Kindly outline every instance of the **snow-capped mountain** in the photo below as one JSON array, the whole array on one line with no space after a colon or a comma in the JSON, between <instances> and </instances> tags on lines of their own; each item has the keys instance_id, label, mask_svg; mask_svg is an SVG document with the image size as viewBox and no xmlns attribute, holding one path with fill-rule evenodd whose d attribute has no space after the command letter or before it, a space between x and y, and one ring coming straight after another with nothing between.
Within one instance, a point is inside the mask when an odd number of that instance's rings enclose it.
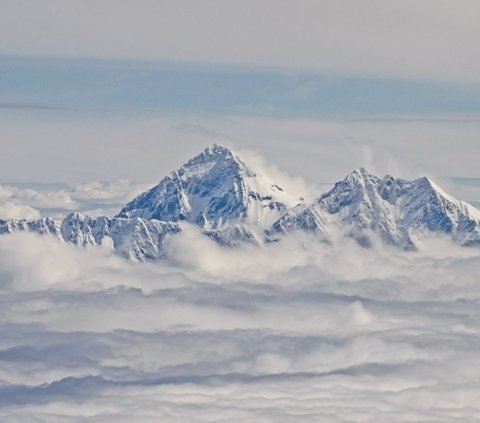
<instances>
[{"instance_id":1,"label":"snow-capped mountain","mask_svg":"<svg viewBox=\"0 0 480 423\"><path fill-rule=\"evenodd\" d=\"M322 237L329 241L328 228L339 227L363 245L368 245L370 241L369 236L372 232L378 235L386 243L408 249L415 248L415 238L430 233L441 233L450 235L455 242L465 246L480 245L480 211L465 202L457 200L446 193L426 176L412 181L398 179L388 175L381 179L368 173L363 167L354 171L342 181L336 183L334 187L311 204L298 206L284 215L274 224L269 232L270 237L293 230L316 231Z\"/></svg>"},{"instance_id":2,"label":"snow-capped mountain","mask_svg":"<svg viewBox=\"0 0 480 423\"><path fill-rule=\"evenodd\" d=\"M235 245L244 242L262 243L266 241L280 240L286 233L301 230L312 234L325 243L332 244L339 233L352 237L364 246L370 245L372 233L388 244L412 250L418 238L433 233L445 234L461 246L480 246L480 211L463 201L459 201L447 194L427 177L409 181L388 175L381 179L361 168L354 171L330 190L311 203L299 203L299 199L287 193L269 177L252 169L228 148L214 144L167 176L156 186L134 199L114 218L85 216L80 213L71 213L63 221L47 218L32 221L20 220L0 221L0 234L22 231L53 235L62 241L81 246L105 246L134 261L142 261L163 257L165 239L180 232L185 222L196 225L206 234L222 244Z\"/></svg>"},{"instance_id":3,"label":"snow-capped mountain","mask_svg":"<svg viewBox=\"0 0 480 423\"><path fill-rule=\"evenodd\" d=\"M155 219L147 220L138 217L132 218L115 218L111 219L105 216L94 218L77 213L72 213L65 218L61 224L60 230L63 241L77 245L88 246L100 245L112 248L118 253L134 261L143 261L158 258L163 255L162 247L166 236L178 232L179 228L176 223L159 221Z\"/></svg>"},{"instance_id":4,"label":"snow-capped mountain","mask_svg":"<svg viewBox=\"0 0 480 423\"><path fill-rule=\"evenodd\" d=\"M0 234L6 234L16 232L18 231L33 232L41 234L50 234L55 236L60 239L62 238L59 222L57 220L50 218L43 218L36 220L27 220L23 219L13 220L0 220Z\"/></svg>"},{"instance_id":5,"label":"snow-capped mountain","mask_svg":"<svg viewBox=\"0 0 480 423\"><path fill-rule=\"evenodd\" d=\"M187 221L199 226L209 235L221 242L230 245L243 241L262 242L265 231L290 208L300 201L288 194L270 178L246 165L234 152L222 146L212 144L201 153L167 176L156 186L131 201L116 217L123 218L139 217L147 220L154 219L171 222Z\"/></svg>"},{"instance_id":6,"label":"snow-capped mountain","mask_svg":"<svg viewBox=\"0 0 480 423\"><path fill-rule=\"evenodd\" d=\"M162 222L154 219L150 220L139 218L124 219L120 218L111 219L105 216L93 218L77 212L69 214L62 222L49 218L44 218L37 220L18 220L0 221L0 234L6 234L16 232L27 232L53 235L61 241L84 247L101 246L115 250L119 254L133 261L139 262L163 257L163 244L167 235L177 233L180 229L177 223L171 222Z\"/></svg>"}]
</instances>

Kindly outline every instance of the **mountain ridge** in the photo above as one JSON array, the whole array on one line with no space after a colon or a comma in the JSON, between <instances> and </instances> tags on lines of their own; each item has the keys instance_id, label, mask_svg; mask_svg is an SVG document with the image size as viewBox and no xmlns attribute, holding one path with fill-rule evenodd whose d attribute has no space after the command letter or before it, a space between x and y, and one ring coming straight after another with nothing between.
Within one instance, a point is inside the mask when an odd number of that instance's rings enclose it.
<instances>
[{"instance_id":1,"label":"mountain ridge","mask_svg":"<svg viewBox=\"0 0 480 423\"><path fill-rule=\"evenodd\" d=\"M184 224L194 224L206 235L223 245L233 247L246 242L261 245L268 242L279 241L287 234L299 231L310 233L326 244L334 244L331 228L340 229L345 236L351 237L364 247L370 246L374 235L389 245L412 250L416 248L416 240L432 233L446 234L456 243L463 246L480 246L480 211L473 206L448 194L427 176L410 181L388 175L381 178L371 174L363 167L356 169L334 185L330 190L311 201L304 201L290 194L266 175L251 168L232 150L217 144L212 144L175 171L171 172L156 185L132 200L114 217L89 217L77 212L69 214L61 221L49 218L34 220L0 220L0 234L22 231L53 235L62 241L81 246L102 246L114 249L118 253L134 261L143 261L164 257L164 240L180 232Z\"/></svg>"},{"instance_id":2,"label":"mountain ridge","mask_svg":"<svg viewBox=\"0 0 480 423\"><path fill-rule=\"evenodd\" d=\"M284 232L313 229L324 235L328 225L334 224L345 227L347 234L366 246L370 243L367 231L378 234L386 243L407 249L415 249L414 235L423 232L433 232L451 234L453 240L461 245L469 245L480 244L480 211L468 203L458 200L446 193L428 177L423 177L410 181L388 175L381 178L371 174L364 168L358 168L348 175L341 181L337 182L331 190L323 194L309 204L304 204L283 216L273 226L273 232Z\"/></svg>"}]
</instances>

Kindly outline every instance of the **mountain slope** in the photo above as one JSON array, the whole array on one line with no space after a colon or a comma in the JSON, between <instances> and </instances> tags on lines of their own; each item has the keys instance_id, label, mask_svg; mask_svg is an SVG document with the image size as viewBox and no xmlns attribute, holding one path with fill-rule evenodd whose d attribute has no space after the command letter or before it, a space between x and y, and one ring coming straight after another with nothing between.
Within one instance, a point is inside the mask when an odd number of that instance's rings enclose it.
<instances>
[{"instance_id":1,"label":"mountain slope","mask_svg":"<svg viewBox=\"0 0 480 423\"><path fill-rule=\"evenodd\" d=\"M144 261L164 256L164 242L167 237L181 231L183 222L195 224L207 235L221 243L232 246L246 241L261 244L265 240L279 240L287 233L298 230L311 233L327 244L333 244L338 233L352 237L365 247L371 244L373 234L388 244L407 249L414 249L419 239L430 234L445 234L461 246L480 246L480 211L472 206L449 195L428 178L424 177L412 181L386 176L380 179L362 168L354 171L329 191L310 203L299 203L295 197L288 194L268 177L246 165L237 155L227 148L214 144L163 179L158 185L134 199L114 218L85 216L80 213L71 213L63 221L47 218L32 221L22 220L0 221L0 234L22 231L53 235L62 241L81 246L105 246L134 261Z\"/></svg>"},{"instance_id":2,"label":"mountain slope","mask_svg":"<svg viewBox=\"0 0 480 423\"><path fill-rule=\"evenodd\" d=\"M6 234L15 232L19 231L28 232L33 232L41 234L50 234L56 236L57 238L62 239L59 222L54 219L50 218L40 218L42 219L32 220L19 219L15 220L0 220L0 234Z\"/></svg>"},{"instance_id":3,"label":"mountain slope","mask_svg":"<svg viewBox=\"0 0 480 423\"><path fill-rule=\"evenodd\" d=\"M133 261L138 262L164 257L163 244L167 236L180 231L178 224L171 222L162 222L154 219L150 220L139 218L126 219L122 218L111 219L105 216L93 218L77 212L69 214L62 222L49 218L28 221L20 220L0 221L0 234L5 234L17 232L26 232L44 235L53 235L61 241L84 247L101 246L115 250L117 254L121 255Z\"/></svg>"},{"instance_id":4,"label":"mountain slope","mask_svg":"<svg viewBox=\"0 0 480 423\"><path fill-rule=\"evenodd\" d=\"M86 246L100 245L112 248L118 253L134 261L143 261L163 257L163 243L167 235L176 233L180 230L176 223L159 221L155 219L147 220L140 218L117 218L111 219L105 216L94 218L77 213L72 213L65 218L61 225L61 232L63 240L77 245Z\"/></svg>"},{"instance_id":5,"label":"mountain slope","mask_svg":"<svg viewBox=\"0 0 480 423\"><path fill-rule=\"evenodd\" d=\"M454 241L461 245L480 245L480 211L465 202L457 200L447 194L429 179L425 177L412 181L398 179L388 175L381 179L369 173L362 168L354 171L342 181L336 183L334 187L311 204L298 207L285 215L274 224L268 233L277 234L295 230L315 230L323 236L328 233L327 228L332 225L342 228L362 245L368 245L370 241L370 234L375 233L386 243L408 249L415 249L415 238L430 233L441 233L450 235Z\"/></svg>"},{"instance_id":6,"label":"mountain slope","mask_svg":"<svg viewBox=\"0 0 480 423\"><path fill-rule=\"evenodd\" d=\"M264 230L268 228L289 208L299 201L288 194L268 177L255 171L244 163L237 155L227 148L214 144L208 147L201 153L189 161L176 171L172 172L156 186L131 201L117 216L121 218L139 217L147 220L152 219L174 222L186 221L199 226L207 233L221 242L232 245L239 241L247 241L262 242Z\"/></svg>"}]
</instances>

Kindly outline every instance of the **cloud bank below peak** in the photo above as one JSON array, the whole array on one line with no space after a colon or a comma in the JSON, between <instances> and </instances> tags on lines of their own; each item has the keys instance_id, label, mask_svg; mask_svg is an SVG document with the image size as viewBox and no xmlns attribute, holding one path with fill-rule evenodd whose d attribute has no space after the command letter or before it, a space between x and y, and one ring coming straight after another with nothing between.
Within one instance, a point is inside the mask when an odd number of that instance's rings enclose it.
<instances>
[{"instance_id":1,"label":"cloud bank below peak","mask_svg":"<svg viewBox=\"0 0 480 423\"><path fill-rule=\"evenodd\" d=\"M393 422L418 421L473 421L478 414L478 378L479 288L475 276L479 270L478 251L457 249L445 240L425 247L424 251L392 253L385 249L362 249L351 241L332 251L310 240L291 238L287 244L277 244L253 254L248 245L236 257L193 232L169 246L173 255L181 247L180 261L132 266L105 250L77 248L30 234L15 234L0 238L0 335L0 419L7 421L81 421L86 414L95 421L221 421L225 416L234 421L362 421L375 418Z\"/></svg>"}]
</instances>

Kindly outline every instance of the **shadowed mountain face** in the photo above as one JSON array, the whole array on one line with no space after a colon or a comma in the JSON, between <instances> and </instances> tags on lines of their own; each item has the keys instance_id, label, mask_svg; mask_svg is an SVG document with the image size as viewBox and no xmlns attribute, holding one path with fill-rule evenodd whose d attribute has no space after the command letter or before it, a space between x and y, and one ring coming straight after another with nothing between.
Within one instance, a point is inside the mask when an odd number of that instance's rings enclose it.
<instances>
[{"instance_id":1,"label":"shadowed mountain face","mask_svg":"<svg viewBox=\"0 0 480 423\"><path fill-rule=\"evenodd\" d=\"M381 179L361 168L354 171L329 191L310 203L300 202L297 196L288 193L267 176L249 167L230 149L214 144L161 180L159 184L131 201L115 218L101 217L94 218L73 213L60 222L47 218L35 221L0 221L0 233L23 231L52 234L63 241L83 246L98 245L106 246L135 261L141 261L162 257L164 239L181 231L183 221L198 226L205 234L223 245L233 246L246 242L258 244L273 240L278 241L287 233L298 231L311 233L321 241L330 244L334 242L333 232L352 237L363 246L370 246L372 233L388 244L406 249L414 249L418 239L433 233L449 235L454 242L464 246L480 245L480 211L465 202L456 200L426 177L408 181L388 175Z\"/></svg>"}]
</instances>

